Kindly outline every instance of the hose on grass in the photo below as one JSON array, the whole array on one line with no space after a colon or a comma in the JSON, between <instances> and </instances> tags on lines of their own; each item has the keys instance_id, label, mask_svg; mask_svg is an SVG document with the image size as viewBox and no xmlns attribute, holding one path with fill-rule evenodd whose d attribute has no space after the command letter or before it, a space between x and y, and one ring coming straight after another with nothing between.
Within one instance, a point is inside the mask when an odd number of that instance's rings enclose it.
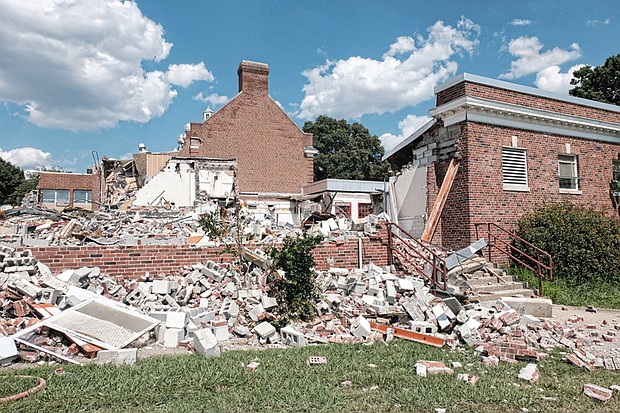
<instances>
[{"instance_id":1,"label":"hose on grass","mask_svg":"<svg viewBox=\"0 0 620 413\"><path fill-rule=\"evenodd\" d=\"M0 398L0 404L6 403L24 398L37 392L43 389L46 385L46 380L40 377L23 375L18 375L16 376L0 376L0 377L5 378L13 377L18 378L29 378L38 379L38 384L35 386L23 392L18 393L7 397Z\"/></svg>"}]
</instances>

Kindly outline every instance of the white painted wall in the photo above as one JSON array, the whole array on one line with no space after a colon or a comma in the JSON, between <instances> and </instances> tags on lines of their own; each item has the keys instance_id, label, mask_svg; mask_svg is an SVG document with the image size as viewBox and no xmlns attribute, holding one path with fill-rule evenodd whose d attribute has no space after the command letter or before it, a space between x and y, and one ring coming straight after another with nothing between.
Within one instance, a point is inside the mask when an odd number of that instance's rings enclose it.
<instances>
[{"instance_id":1,"label":"white painted wall","mask_svg":"<svg viewBox=\"0 0 620 413\"><path fill-rule=\"evenodd\" d=\"M396 208L398 215L398 224L407 232L416 237L420 237L423 231L426 218L427 194L427 166L413 166L408 168L404 168L401 173L394 178L394 197L396 204Z\"/></svg>"}]
</instances>

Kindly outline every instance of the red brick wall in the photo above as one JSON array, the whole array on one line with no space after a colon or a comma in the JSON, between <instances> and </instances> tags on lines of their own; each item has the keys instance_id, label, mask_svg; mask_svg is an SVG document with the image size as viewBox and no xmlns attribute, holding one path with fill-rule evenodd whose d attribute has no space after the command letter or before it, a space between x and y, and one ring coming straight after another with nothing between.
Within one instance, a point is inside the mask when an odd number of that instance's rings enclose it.
<instances>
[{"instance_id":1,"label":"red brick wall","mask_svg":"<svg viewBox=\"0 0 620 413\"><path fill-rule=\"evenodd\" d=\"M73 206L73 192L76 190L88 190L92 191L93 209L99 209L101 190L101 184L99 171L97 168L93 174L60 173L58 172L40 172L38 186L39 192L45 189L70 190L70 207Z\"/></svg>"},{"instance_id":2,"label":"red brick wall","mask_svg":"<svg viewBox=\"0 0 620 413\"><path fill-rule=\"evenodd\" d=\"M312 145L312 135L304 133L268 95L267 90L268 68L262 71L257 68L244 69L240 66L240 86L243 90L203 124L191 124L191 130L187 134L186 141L179 154L181 156L190 156L231 159L236 157L238 165L238 182L241 192L299 193L302 185L313 182L313 160L304 156L304 147ZM202 141L199 149L190 149L190 136L200 137Z\"/></svg>"},{"instance_id":3,"label":"red brick wall","mask_svg":"<svg viewBox=\"0 0 620 413\"><path fill-rule=\"evenodd\" d=\"M558 100L528 94L469 82L461 82L438 93L436 98L437 106L441 105L465 95L487 99L505 103L519 105L530 108L573 116L584 117L606 122L620 123L620 112L610 111Z\"/></svg>"},{"instance_id":4,"label":"red brick wall","mask_svg":"<svg viewBox=\"0 0 620 413\"><path fill-rule=\"evenodd\" d=\"M187 246L161 245L159 246L121 246L43 247L28 248L39 261L49 266L52 273L57 274L66 269L76 269L82 267L99 267L104 273L119 278L129 279L143 276L147 272L157 275L177 274L181 266L187 266L212 260L219 263L228 263L234 259L230 253L222 254L224 247L201 248L191 248ZM327 270L330 266L349 269L358 268L358 239L344 241L325 241L314 249L315 264L317 270ZM362 256L363 264L373 263L380 266L387 266L386 228L381 228L377 235L362 239ZM333 264L329 266L328 259L333 259ZM256 248L250 244L249 248Z\"/></svg>"},{"instance_id":5,"label":"red brick wall","mask_svg":"<svg viewBox=\"0 0 620 413\"><path fill-rule=\"evenodd\" d=\"M511 228L518 218L545 202L555 202L564 200L604 211L611 215L617 215L609 195L609 183L612 178L612 161L618 158L620 146L607 143L470 122L462 122L463 137L458 144L463 155L458 172L441 217L441 225L432 241L451 248L462 248L475 240L474 224L481 222L494 222L507 229ZM512 135L518 138L518 146L527 150L527 160L529 192L503 191L501 157L502 145L510 147ZM584 178L578 183L582 194L560 194L558 177L558 154L566 152L566 143L570 144L572 153L578 155L578 175ZM438 163L429 169L428 179L429 187L429 209L431 209L448 163Z\"/></svg>"}]
</instances>

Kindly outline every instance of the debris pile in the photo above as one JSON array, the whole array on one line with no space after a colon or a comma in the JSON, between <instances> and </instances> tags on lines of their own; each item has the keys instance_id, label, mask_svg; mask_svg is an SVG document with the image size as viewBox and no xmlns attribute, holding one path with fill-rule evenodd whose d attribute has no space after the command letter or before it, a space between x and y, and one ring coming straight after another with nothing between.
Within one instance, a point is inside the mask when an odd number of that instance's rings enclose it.
<instances>
[{"instance_id":1,"label":"debris pile","mask_svg":"<svg viewBox=\"0 0 620 413\"><path fill-rule=\"evenodd\" d=\"M101 353L116 363L123 363L134 358L118 352L129 346L159 345L165 348L182 347L195 350L207 356L217 356L222 349L230 346L285 345L302 346L315 343L369 342L397 337L440 347L446 344L455 347L460 342L473 346L484 355L485 364L516 360L537 361L551 347L562 346L574 350L566 359L584 368L620 366L611 353L608 358L595 357L586 349L615 338L616 324L601 335L597 328L575 327L571 320L564 325L551 319L541 319L527 313L528 298L515 298L479 303L462 303L454 297L440 298L419 278L394 273L392 268L370 264L361 269L350 270L334 268L317 275L322 294L316 304L317 318L311 322L296 322L277 330L278 302L271 293L267 281L270 268L270 258L259 249L242 251L248 266L244 272L232 265L222 265L209 261L180 269L177 275L145 274L140 280L117 280L104 274L97 268L69 270L55 276L27 250L19 253L8 247L0 247L0 304L2 311L0 334L14 337L20 346L15 351L2 341L0 347L3 362L11 362L18 354L24 360L35 361L46 354L72 362ZM83 326L85 316L108 333L102 335ZM124 324L130 318L136 322Z\"/></svg>"}]
</instances>

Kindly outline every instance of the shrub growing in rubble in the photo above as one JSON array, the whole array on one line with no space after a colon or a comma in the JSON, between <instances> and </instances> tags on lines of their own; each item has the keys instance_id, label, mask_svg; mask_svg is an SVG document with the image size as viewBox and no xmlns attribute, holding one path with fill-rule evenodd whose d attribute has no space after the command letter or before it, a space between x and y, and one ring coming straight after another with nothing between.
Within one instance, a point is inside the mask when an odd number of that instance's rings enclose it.
<instances>
[{"instance_id":1,"label":"shrub growing in rubble","mask_svg":"<svg viewBox=\"0 0 620 413\"><path fill-rule=\"evenodd\" d=\"M204 230L206 235L211 239L218 239L226 234L227 230L227 226L222 220L220 210L216 210L214 211L208 212L200 216L200 220L198 222Z\"/></svg>"},{"instance_id":2,"label":"shrub growing in rubble","mask_svg":"<svg viewBox=\"0 0 620 413\"><path fill-rule=\"evenodd\" d=\"M309 236L305 235L297 238L286 237L281 248L272 248L268 252L273 261L273 270L283 270L284 276L280 275L277 271L272 272L269 283L273 296L278 300L281 317L278 324L285 324L289 320L299 319L304 320L310 320L316 316L316 311L314 307L314 302L318 296L318 289L316 283L316 274L314 270L314 259L312 253L313 248L323 239L319 236Z\"/></svg>"},{"instance_id":3,"label":"shrub growing in rubble","mask_svg":"<svg viewBox=\"0 0 620 413\"><path fill-rule=\"evenodd\" d=\"M601 212L578 206L567 202L543 205L532 213L521 218L518 223L517 235L551 254L553 261L554 277L563 279L572 284L579 284L594 280L620 282L620 222L615 218L606 216ZM517 247L535 257L535 253L528 246L518 243Z\"/></svg>"}]
</instances>

